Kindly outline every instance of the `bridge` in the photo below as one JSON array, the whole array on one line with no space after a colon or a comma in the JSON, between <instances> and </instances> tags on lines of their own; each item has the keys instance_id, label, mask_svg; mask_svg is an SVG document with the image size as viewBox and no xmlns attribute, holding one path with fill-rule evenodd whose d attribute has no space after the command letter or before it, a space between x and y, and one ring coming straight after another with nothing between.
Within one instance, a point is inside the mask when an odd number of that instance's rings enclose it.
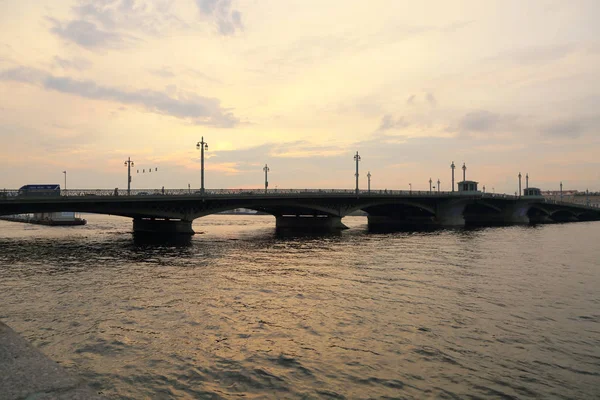
<instances>
[{"instance_id":1,"label":"bridge","mask_svg":"<svg viewBox=\"0 0 600 400\"><path fill-rule=\"evenodd\" d=\"M275 216L277 228L284 229L334 230L346 228L342 221L343 217L360 210L367 213L369 227L376 229L418 229L444 227L485 226L520 224L533 224L600 220L600 207L549 200L539 194L539 189L526 189L524 196L486 193L476 190L463 190L455 192L380 190L357 191L351 190L291 189L287 190L277 189L235 190L227 189L192 192L188 190L146 190L142 191L78 190L62 191L60 196L19 196L17 191L0 191L0 215L69 211L114 215L133 218L133 233L194 234L191 223L197 218L237 208L247 208Z\"/></svg>"}]
</instances>

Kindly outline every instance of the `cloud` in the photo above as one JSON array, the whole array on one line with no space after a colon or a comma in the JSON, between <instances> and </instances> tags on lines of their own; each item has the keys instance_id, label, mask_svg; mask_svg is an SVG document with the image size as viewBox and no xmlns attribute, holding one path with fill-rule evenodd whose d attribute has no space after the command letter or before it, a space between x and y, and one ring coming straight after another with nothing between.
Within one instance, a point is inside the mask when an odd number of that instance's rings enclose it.
<instances>
[{"instance_id":1,"label":"cloud","mask_svg":"<svg viewBox=\"0 0 600 400\"><path fill-rule=\"evenodd\" d=\"M12 81L28 83L40 83L44 78L46 74L42 71L38 69L23 67L16 68L5 70L0 71L0 81Z\"/></svg>"},{"instance_id":2,"label":"cloud","mask_svg":"<svg viewBox=\"0 0 600 400\"><path fill-rule=\"evenodd\" d=\"M437 106L437 101L435 97L432 92L425 92L424 96L425 100L429 106L433 107ZM418 97L416 94L412 94L407 98L406 102L406 105L411 106L415 106L417 105Z\"/></svg>"},{"instance_id":3,"label":"cloud","mask_svg":"<svg viewBox=\"0 0 600 400\"><path fill-rule=\"evenodd\" d=\"M155 75L159 76L163 78L171 78L175 77L175 74L170 68L166 67L161 67L163 68L155 69L149 69L149 72Z\"/></svg>"},{"instance_id":4,"label":"cloud","mask_svg":"<svg viewBox=\"0 0 600 400\"><path fill-rule=\"evenodd\" d=\"M534 64L550 62L560 59L577 50L577 46L570 44L555 44L551 45L530 46L502 52L490 59L491 61L504 60L514 62L520 64Z\"/></svg>"},{"instance_id":5,"label":"cloud","mask_svg":"<svg viewBox=\"0 0 600 400\"><path fill-rule=\"evenodd\" d=\"M348 150L339 146L328 146L316 145L306 141L292 141L294 142L276 143L268 143L244 149L226 150L222 150L218 152L217 157L219 160L232 161L237 161L254 166L264 162L265 158L292 159L297 159L317 157L327 157L336 156Z\"/></svg>"},{"instance_id":6,"label":"cloud","mask_svg":"<svg viewBox=\"0 0 600 400\"><path fill-rule=\"evenodd\" d=\"M196 0L196 5L201 13L206 16L215 17L218 30L220 34L227 36L243 30L243 26L241 18L241 13L237 10L232 10L232 0Z\"/></svg>"},{"instance_id":7,"label":"cloud","mask_svg":"<svg viewBox=\"0 0 600 400\"><path fill-rule=\"evenodd\" d=\"M488 132L493 133L499 131L503 131L507 129L511 129L517 127L517 122L519 118L517 116L496 114L486 110L475 110L464 115L458 122L458 130L463 133L476 132Z\"/></svg>"},{"instance_id":8,"label":"cloud","mask_svg":"<svg viewBox=\"0 0 600 400\"><path fill-rule=\"evenodd\" d=\"M223 83L223 82L198 70L191 68L186 68L180 69L164 66L160 68L154 68L148 69L149 72L157 76L168 79L183 75L187 75L196 79L201 79L213 83Z\"/></svg>"},{"instance_id":9,"label":"cloud","mask_svg":"<svg viewBox=\"0 0 600 400\"><path fill-rule=\"evenodd\" d=\"M167 0L146 1L142 0L105 0L101 1L89 0L81 0L72 8L74 19L63 21L50 18L52 25L51 32L68 41L73 42L88 49L109 48L128 46L139 40L139 34L158 36L168 29L186 27L185 23L171 12L172 2Z\"/></svg>"},{"instance_id":10,"label":"cloud","mask_svg":"<svg viewBox=\"0 0 600 400\"><path fill-rule=\"evenodd\" d=\"M567 120L557 121L553 123L545 125L542 129L543 134L547 136L556 137L577 138L581 136L587 129L585 121L577 120Z\"/></svg>"},{"instance_id":11,"label":"cloud","mask_svg":"<svg viewBox=\"0 0 600 400\"><path fill-rule=\"evenodd\" d=\"M51 32L64 39L75 43L83 47L89 48L112 47L117 47L125 43L125 37L118 33L102 30L97 27L95 23L83 20L75 20L64 24L56 20L52 20L54 25L51 29Z\"/></svg>"},{"instance_id":12,"label":"cloud","mask_svg":"<svg viewBox=\"0 0 600 400\"><path fill-rule=\"evenodd\" d=\"M397 129L407 127L405 126L411 125L403 118L405 117L400 117L395 120L391 114L387 114L382 117L379 127L378 127L377 131L382 132L393 129Z\"/></svg>"},{"instance_id":13,"label":"cloud","mask_svg":"<svg viewBox=\"0 0 600 400\"><path fill-rule=\"evenodd\" d=\"M484 110L477 110L465 114L459 121L456 128L461 134L478 133L486 133L490 134L503 133L510 133L515 134L521 137L527 136L534 137L541 135L548 137L559 138L566 138L575 139L592 132L597 132L600 128L600 119L598 116L581 113L574 114L570 113L561 118L554 119L549 120L539 116L532 116L499 114Z\"/></svg>"},{"instance_id":14,"label":"cloud","mask_svg":"<svg viewBox=\"0 0 600 400\"><path fill-rule=\"evenodd\" d=\"M55 65L57 65L66 70L70 69L79 71L87 69L92 65L90 61L80 58L66 59L55 55L54 60Z\"/></svg>"},{"instance_id":15,"label":"cloud","mask_svg":"<svg viewBox=\"0 0 600 400\"><path fill-rule=\"evenodd\" d=\"M191 68L186 68L183 72L195 78L199 78L213 83L223 83L222 81L209 75L195 69Z\"/></svg>"},{"instance_id":16,"label":"cloud","mask_svg":"<svg viewBox=\"0 0 600 400\"><path fill-rule=\"evenodd\" d=\"M173 97L161 92L150 90L134 90L130 91L108 86L99 85L89 80L75 80L68 77L57 77L40 70L23 67L0 71L0 80L15 81L36 84L47 89L91 99L113 101L123 104L139 105L152 112L167 115L186 120L199 125L205 125L229 128L238 124L239 120L227 109L222 108L218 99L200 96L188 93L182 93L177 97Z\"/></svg>"},{"instance_id":17,"label":"cloud","mask_svg":"<svg viewBox=\"0 0 600 400\"><path fill-rule=\"evenodd\" d=\"M426 95L426 100L429 105L433 107L435 107L437 104L437 102L434 96L431 92L427 92Z\"/></svg>"}]
</instances>

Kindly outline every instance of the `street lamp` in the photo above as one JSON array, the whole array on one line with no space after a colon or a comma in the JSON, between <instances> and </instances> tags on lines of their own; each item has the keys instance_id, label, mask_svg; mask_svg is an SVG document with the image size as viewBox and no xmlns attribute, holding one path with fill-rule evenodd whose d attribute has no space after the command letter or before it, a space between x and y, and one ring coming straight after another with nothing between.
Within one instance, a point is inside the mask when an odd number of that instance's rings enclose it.
<instances>
[{"instance_id":1,"label":"street lamp","mask_svg":"<svg viewBox=\"0 0 600 400\"><path fill-rule=\"evenodd\" d=\"M368 193L370 194L371 178L370 170L367 175L368 181Z\"/></svg>"},{"instance_id":2,"label":"street lamp","mask_svg":"<svg viewBox=\"0 0 600 400\"><path fill-rule=\"evenodd\" d=\"M412 194L412 185L413 184L409 183L409 194Z\"/></svg>"},{"instance_id":3,"label":"street lamp","mask_svg":"<svg viewBox=\"0 0 600 400\"><path fill-rule=\"evenodd\" d=\"M195 147L201 151L201 194L204 194L204 151L208 149L208 145L204 140L202 136L200 143L199 141Z\"/></svg>"},{"instance_id":4,"label":"street lamp","mask_svg":"<svg viewBox=\"0 0 600 400\"><path fill-rule=\"evenodd\" d=\"M440 181L438 177L437 184L438 193L440 193Z\"/></svg>"},{"instance_id":5,"label":"street lamp","mask_svg":"<svg viewBox=\"0 0 600 400\"><path fill-rule=\"evenodd\" d=\"M589 196L589 191L590 190L586 189L586 205L588 206L590 205Z\"/></svg>"},{"instance_id":6,"label":"street lamp","mask_svg":"<svg viewBox=\"0 0 600 400\"><path fill-rule=\"evenodd\" d=\"M356 179L356 186L355 191L357 195L359 191L359 162L361 159L360 155L359 154L357 150L355 157L354 155L354 159L356 162L356 171L355 175Z\"/></svg>"},{"instance_id":7,"label":"street lamp","mask_svg":"<svg viewBox=\"0 0 600 400\"><path fill-rule=\"evenodd\" d=\"M67 194L67 171L65 171L67 170L63 171L64 177L64 190L66 196Z\"/></svg>"},{"instance_id":8,"label":"street lamp","mask_svg":"<svg viewBox=\"0 0 600 400\"><path fill-rule=\"evenodd\" d=\"M432 180L430 177L429 181L429 185L430 189L429 191L431 195L432 189Z\"/></svg>"},{"instance_id":9,"label":"street lamp","mask_svg":"<svg viewBox=\"0 0 600 400\"><path fill-rule=\"evenodd\" d=\"M518 194L519 198L521 195L521 180L522 176L520 172L519 171L518 177L519 181Z\"/></svg>"},{"instance_id":10,"label":"street lamp","mask_svg":"<svg viewBox=\"0 0 600 400\"><path fill-rule=\"evenodd\" d=\"M130 157L128 157L128 160L124 162L124 165L127 166L128 177L127 186L127 195L130 195L130 191L131 181L132 180L131 175L131 167L134 166L134 162L130 160Z\"/></svg>"},{"instance_id":11,"label":"street lamp","mask_svg":"<svg viewBox=\"0 0 600 400\"><path fill-rule=\"evenodd\" d=\"M450 165L452 172L452 192L456 191L455 190L454 188L455 182L455 174L454 176L455 165L453 161L452 160L451 167Z\"/></svg>"},{"instance_id":12,"label":"street lamp","mask_svg":"<svg viewBox=\"0 0 600 400\"><path fill-rule=\"evenodd\" d=\"M529 186L528 185L529 180L529 176L527 172L526 174L526 188L527 190Z\"/></svg>"},{"instance_id":13,"label":"street lamp","mask_svg":"<svg viewBox=\"0 0 600 400\"><path fill-rule=\"evenodd\" d=\"M462 167L463 173L463 182L467 181L466 180L466 170L467 168L465 163L464 162Z\"/></svg>"},{"instance_id":14,"label":"street lamp","mask_svg":"<svg viewBox=\"0 0 600 400\"><path fill-rule=\"evenodd\" d=\"M268 187L268 173L270 170L267 164L265 164L265 168L264 166L263 170L265 173L265 194L267 193Z\"/></svg>"},{"instance_id":15,"label":"street lamp","mask_svg":"<svg viewBox=\"0 0 600 400\"><path fill-rule=\"evenodd\" d=\"M486 189L484 184L483 186L483 193L485 194Z\"/></svg>"},{"instance_id":16,"label":"street lamp","mask_svg":"<svg viewBox=\"0 0 600 400\"><path fill-rule=\"evenodd\" d=\"M563 199L563 184L561 180L560 185L560 200L562 203Z\"/></svg>"}]
</instances>

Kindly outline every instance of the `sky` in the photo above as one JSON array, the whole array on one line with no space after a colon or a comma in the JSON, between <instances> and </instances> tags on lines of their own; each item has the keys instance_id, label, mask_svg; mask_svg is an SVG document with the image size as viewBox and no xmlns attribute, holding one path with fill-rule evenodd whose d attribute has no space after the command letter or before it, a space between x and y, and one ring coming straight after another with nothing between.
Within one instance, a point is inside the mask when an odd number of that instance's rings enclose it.
<instances>
[{"instance_id":1,"label":"sky","mask_svg":"<svg viewBox=\"0 0 600 400\"><path fill-rule=\"evenodd\" d=\"M545 190L571 189L600 191L600 1L388 0L355 1L351 0L0 0L0 187L13 189L31 183L58 183L72 189L127 187L126 159L133 160L132 188L200 188L200 154L195 144L203 138L207 143L205 178L207 188L258 188L264 186L264 165L269 164L269 188L355 188L355 152L360 153L360 188L367 189L367 171L371 174L371 189L429 189L429 178L443 190L451 190L451 162L457 164L456 181L462 180L462 164L467 164L466 179L477 181L489 191L515 193L519 172L530 175L530 185Z\"/></svg>"}]
</instances>

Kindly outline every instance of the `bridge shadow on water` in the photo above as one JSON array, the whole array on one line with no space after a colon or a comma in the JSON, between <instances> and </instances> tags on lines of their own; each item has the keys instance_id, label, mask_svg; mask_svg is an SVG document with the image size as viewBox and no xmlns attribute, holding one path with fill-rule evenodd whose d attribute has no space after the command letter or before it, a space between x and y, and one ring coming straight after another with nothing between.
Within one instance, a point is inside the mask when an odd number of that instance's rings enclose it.
<instances>
[{"instance_id":1,"label":"bridge shadow on water","mask_svg":"<svg viewBox=\"0 0 600 400\"><path fill-rule=\"evenodd\" d=\"M277 239L291 239L312 238L335 237L341 237L343 231L341 230L324 231L307 229L305 230L292 229L284 228L276 228L274 232L274 237Z\"/></svg>"},{"instance_id":2,"label":"bridge shadow on water","mask_svg":"<svg viewBox=\"0 0 600 400\"><path fill-rule=\"evenodd\" d=\"M132 233L133 242L134 246L138 247L151 246L185 247L188 247L192 245L192 235L177 235L163 234L165 235L156 234Z\"/></svg>"}]
</instances>

